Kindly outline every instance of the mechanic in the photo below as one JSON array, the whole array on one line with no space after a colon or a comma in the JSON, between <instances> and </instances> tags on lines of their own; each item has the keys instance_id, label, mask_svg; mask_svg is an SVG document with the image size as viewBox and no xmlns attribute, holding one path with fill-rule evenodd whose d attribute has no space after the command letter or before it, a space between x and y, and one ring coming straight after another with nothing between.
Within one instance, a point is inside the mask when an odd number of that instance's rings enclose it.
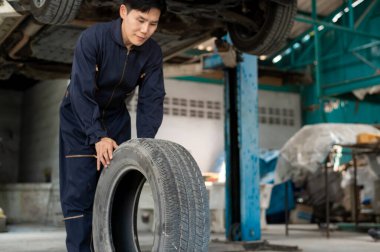
<instances>
[{"instance_id":1,"label":"mechanic","mask_svg":"<svg viewBox=\"0 0 380 252\"><path fill-rule=\"evenodd\" d=\"M85 30L78 39L74 55L70 82L60 108L60 196L67 236L66 243L68 252L81 251L91 252L92 212L95 191L101 168L107 168L112 159L113 150L121 143L131 138L131 127L130 116L125 104L125 99L133 94L137 85L139 89L136 126L138 138L154 138L161 124L163 116L163 101L165 94L163 79L161 48L151 37L157 28L160 16L165 10L166 6L164 0L127 0L119 7L120 18L111 22L97 24Z\"/></svg>"}]
</instances>

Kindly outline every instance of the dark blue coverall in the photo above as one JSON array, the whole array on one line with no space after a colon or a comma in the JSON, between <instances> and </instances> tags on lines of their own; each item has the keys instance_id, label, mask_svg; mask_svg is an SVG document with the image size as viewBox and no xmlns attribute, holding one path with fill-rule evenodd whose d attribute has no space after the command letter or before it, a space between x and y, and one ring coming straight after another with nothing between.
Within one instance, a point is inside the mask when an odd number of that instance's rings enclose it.
<instances>
[{"instance_id":1,"label":"dark blue coverall","mask_svg":"<svg viewBox=\"0 0 380 252\"><path fill-rule=\"evenodd\" d=\"M158 44L150 38L141 46L137 46L128 51L123 42L121 30L121 18L111 22L98 24L89 28L82 33L77 43L74 55L70 82L60 108L60 192L61 202L67 234L66 243L69 252L80 251L90 251L92 223L92 212L94 196L99 175L96 168L96 156L95 143L103 137L113 138L118 145L131 138L131 127L130 116L125 104L125 98L139 85L139 91L137 113L137 137L142 138L154 138L161 124L163 116L163 101L165 94L162 69L162 53Z\"/></svg>"}]
</instances>

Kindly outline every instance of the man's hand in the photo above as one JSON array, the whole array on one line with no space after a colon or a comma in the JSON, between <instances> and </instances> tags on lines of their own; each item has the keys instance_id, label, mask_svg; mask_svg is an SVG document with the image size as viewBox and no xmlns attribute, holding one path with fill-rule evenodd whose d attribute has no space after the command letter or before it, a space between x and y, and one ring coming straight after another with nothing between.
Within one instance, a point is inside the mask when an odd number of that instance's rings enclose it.
<instances>
[{"instance_id":1,"label":"man's hand","mask_svg":"<svg viewBox=\"0 0 380 252\"><path fill-rule=\"evenodd\" d=\"M102 164L106 169L110 163L110 161L113 157L112 155L114 148L115 150L118 146L117 144L113 139L107 137L101 138L101 140L95 144L95 146L97 154L97 169L99 172L100 168L100 164Z\"/></svg>"}]
</instances>

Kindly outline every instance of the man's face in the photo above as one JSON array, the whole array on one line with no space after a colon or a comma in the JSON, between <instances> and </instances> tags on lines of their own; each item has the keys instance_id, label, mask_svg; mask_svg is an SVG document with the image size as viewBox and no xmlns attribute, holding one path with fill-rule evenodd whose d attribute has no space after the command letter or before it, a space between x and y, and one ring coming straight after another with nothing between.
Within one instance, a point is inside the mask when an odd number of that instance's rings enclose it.
<instances>
[{"instance_id":1,"label":"man's face","mask_svg":"<svg viewBox=\"0 0 380 252\"><path fill-rule=\"evenodd\" d=\"M133 45L140 46L148 40L153 34L157 28L160 15L160 10L155 8L150 9L148 12L142 12L134 9L127 11L126 6L121 4L120 11L120 15L122 19L122 34L123 40L125 45L129 48Z\"/></svg>"}]
</instances>

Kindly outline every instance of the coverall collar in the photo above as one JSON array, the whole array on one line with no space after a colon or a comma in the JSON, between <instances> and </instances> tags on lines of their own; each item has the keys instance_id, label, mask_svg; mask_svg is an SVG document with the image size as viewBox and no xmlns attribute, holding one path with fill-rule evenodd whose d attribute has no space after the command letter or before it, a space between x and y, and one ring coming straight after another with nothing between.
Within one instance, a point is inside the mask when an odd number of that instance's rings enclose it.
<instances>
[{"instance_id":1,"label":"coverall collar","mask_svg":"<svg viewBox=\"0 0 380 252\"><path fill-rule=\"evenodd\" d=\"M122 22L121 18L119 18L113 21L112 30L112 39L120 46L124 48L126 48L126 47L123 40L122 36L121 27ZM132 49L135 50L141 50L144 45L138 46L134 46L133 44Z\"/></svg>"}]
</instances>

